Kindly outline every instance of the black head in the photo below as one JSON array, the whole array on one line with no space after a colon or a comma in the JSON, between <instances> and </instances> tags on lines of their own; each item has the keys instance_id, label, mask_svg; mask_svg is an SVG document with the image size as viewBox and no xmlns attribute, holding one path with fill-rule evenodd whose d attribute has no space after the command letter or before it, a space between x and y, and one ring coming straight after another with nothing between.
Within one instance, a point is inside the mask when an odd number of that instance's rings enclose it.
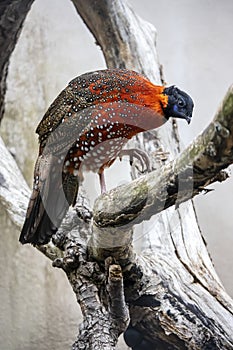
<instances>
[{"instance_id":1,"label":"black head","mask_svg":"<svg viewBox=\"0 0 233 350\"><path fill-rule=\"evenodd\" d=\"M169 87L164 89L164 94L168 96L168 103L164 110L165 116L167 119L170 117L185 119L189 124L191 121L193 108L194 106L193 102L190 96L186 93L174 86Z\"/></svg>"}]
</instances>

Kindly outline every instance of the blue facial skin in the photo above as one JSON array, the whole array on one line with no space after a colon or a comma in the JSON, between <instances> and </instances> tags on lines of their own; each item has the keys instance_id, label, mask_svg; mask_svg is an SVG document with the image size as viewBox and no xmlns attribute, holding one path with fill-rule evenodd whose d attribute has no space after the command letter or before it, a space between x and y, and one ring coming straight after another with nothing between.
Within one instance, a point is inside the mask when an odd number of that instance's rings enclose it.
<instances>
[{"instance_id":1,"label":"blue facial skin","mask_svg":"<svg viewBox=\"0 0 233 350\"><path fill-rule=\"evenodd\" d=\"M165 88L164 92L168 97L168 104L164 111L166 119L167 118L172 117L176 118L185 119L188 123L188 125L191 121L193 109L194 106L193 101L189 95L181 90L174 86L170 86L172 87Z\"/></svg>"},{"instance_id":2,"label":"blue facial skin","mask_svg":"<svg viewBox=\"0 0 233 350\"><path fill-rule=\"evenodd\" d=\"M186 120L188 124L190 124L192 116L192 113L188 115L184 113L183 114L181 110L180 112L180 109L176 103L173 107L173 116L177 118L184 119Z\"/></svg>"}]
</instances>

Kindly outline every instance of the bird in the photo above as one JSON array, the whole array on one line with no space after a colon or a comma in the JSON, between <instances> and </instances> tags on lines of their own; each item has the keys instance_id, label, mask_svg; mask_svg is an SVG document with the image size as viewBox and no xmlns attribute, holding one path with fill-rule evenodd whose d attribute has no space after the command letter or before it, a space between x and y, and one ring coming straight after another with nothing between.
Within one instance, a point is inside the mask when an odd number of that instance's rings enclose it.
<instances>
[{"instance_id":1,"label":"bird","mask_svg":"<svg viewBox=\"0 0 233 350\"><path fill-rule=\"evenodd\" d=\"M22 244L42 245L48 243L58 229L70 206L75 206L79 185L83 177L83 171L91 171L99 175L101 193L106 192L104 170L112 165L116 158L128 153L122 149L129 139L141 132L157 128L162 125L171 117L184 119L190 124L194 105L192 98L186 93L174 85L168 87L154 84L143 75L132 70L115 68L99 70L83 74L70 81L50 106L35 131L39 136L39 152L34 171L33 191L30 198L25 220L19 239ZM131 160L135 157L142 161L147 159L143 152L135 150L128 150Z\"/></svg>"}]
</instances>

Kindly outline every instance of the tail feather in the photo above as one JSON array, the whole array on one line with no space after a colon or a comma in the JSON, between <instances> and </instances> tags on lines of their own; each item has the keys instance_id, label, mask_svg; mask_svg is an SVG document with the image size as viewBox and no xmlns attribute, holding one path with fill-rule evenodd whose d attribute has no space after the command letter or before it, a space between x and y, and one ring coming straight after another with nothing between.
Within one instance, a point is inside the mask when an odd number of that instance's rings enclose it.
<instances>
[{"instance_id":1,"label":"tail feather","mask_svg":"<svg viewBox=\"0 0 233 350\"><path fill-rule=\"evenodd\" d=\"M30 200L25 220L19 240L23 244L30 243L34 245L42 245L48 243L52 236L56 232L67 212L70 205L73 204L76 200L78 188L78 178L69 174L62 174L61 168L54 167L54 163L57 167L57 164L52 157L50 160L46 159L46 161L40 159L37 163L35 169L35 179L34 188Z\"/></svg>"},{"instance_id":2,"label":"tail feather","mask_svg":"<svg viewBox=\"0 0 233 350\"><path fill-rule=\"evenodd\" d=\"M21 233L19 240L22 244L30 243L34 245L42 245L48 243L53 234L57 231L58 227L54 225L46 211L43 206L43 204L40 196L37 197L35 204L35 208L31 212L29 217L25 219L25 221ZM37 213L36 207L40 207L40 215L36 217Z\"/></svg>"}]
</instances>

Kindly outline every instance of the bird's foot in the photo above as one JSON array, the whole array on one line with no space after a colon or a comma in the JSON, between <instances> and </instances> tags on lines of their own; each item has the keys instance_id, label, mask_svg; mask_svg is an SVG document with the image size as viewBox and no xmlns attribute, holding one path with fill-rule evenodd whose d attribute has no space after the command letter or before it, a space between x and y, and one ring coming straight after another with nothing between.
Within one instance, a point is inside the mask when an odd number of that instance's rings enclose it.
<instances>
[{"instance_id":1,"label":"bird's foot","mask_svg":"<svg viewBox=\"0 0 233 350\"><path fill-rule=\"evenodd\" d=\"M159 150L152 153L152 155L155 159L156 160L161 161L165 161L167 160L169 156L169 152L166 152L161 149L159 149Z\"/></svg>"},{"instance_id":2,"label":"bird's foot","mask_svg":"<svg viewBox=\"0 0 233 350\"><path fill-rule=\"evenodd\" d=\"M122 157L125 156L129 156L130 164L131 166L133 163L134 158L136 158L139 162L141 166L142 170L142 172L150 172L152 169L150 159L148 155L145 151L135 148L131 148L133 149L125 149L121 150L121 151L118 156L119 156L119 159L122 160Z\"/></svg>"}]
</instances>

